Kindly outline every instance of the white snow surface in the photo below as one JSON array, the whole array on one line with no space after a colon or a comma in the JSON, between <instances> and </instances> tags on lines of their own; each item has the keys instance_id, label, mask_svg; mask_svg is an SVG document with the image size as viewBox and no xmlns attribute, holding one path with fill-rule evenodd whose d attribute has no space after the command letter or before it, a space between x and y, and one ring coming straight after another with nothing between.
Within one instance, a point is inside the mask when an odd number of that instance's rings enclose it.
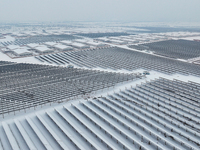
<instances>
[{"instance_id":1,"label":"white snow surface","mask_svg":"<svg viewBox=\"0 0 200 150\"><path fill-rule=\"evenodd\" d=\"M18 49L14 49L13 51L20 55L23 54L28 53L32 53L26 49L28 48L16 48Z\"/></svg>"},{"instance_id":2,"label":"white snow surface","mask_svg":"<svg viewBox=\"0 0 200 150\"><path fill-rule=\"evenodd\" d=\"M39 46L41 45L34 43L30 43L32 44L28 44L26 45L32 48L34 48Z\"/></svg>"},{"instance_id":3,"label":"white snow surface","mask_svg":"<svg viewBox=\"0 0 200 150\"><path fill-rule=\"evenodd\" d=\"M9 48L11 50L17 49L21 47L17 45L10 45L6 47Z\"/></svg>"},{"instance_id":4,"label":"white snow surface","mask_svg":"<svg viewBox=\"0 0 200 150\"><path fill-rule=\"evenodd\" d=\"M55 48L58 48L62 50L67 49L72 49L72 47L70 46L64 45L59 43L59 44L54 45Z\"/></svg>"},{"instance_id":5,"label":"white snow surface","mask_svg":"<svg viewBox=\"0 0 200 150\"><path fill-rule=\"evenodd\" d=\"M45 45L41 45L37 47L34 48L42 52L48 51L52 49L49 48Z\"/></svg>"},{"instance_id":6,"label":"white snow surface","mask_svg":"<svg viewBox=\"0 0 200 150\"><path fill-rule=\"evenodd\" d=\"M0 42L4 42L13 41L15 40L15 38L11 36L6 36L2 39L0 39Z\"/></svg>"}]
</instances>

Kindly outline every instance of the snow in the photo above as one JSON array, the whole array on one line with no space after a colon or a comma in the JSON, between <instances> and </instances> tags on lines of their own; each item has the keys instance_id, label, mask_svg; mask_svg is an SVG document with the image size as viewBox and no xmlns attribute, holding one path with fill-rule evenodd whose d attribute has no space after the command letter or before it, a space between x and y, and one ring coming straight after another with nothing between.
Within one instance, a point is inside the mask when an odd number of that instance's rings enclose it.
<instances>
[{"instance_id":1,"label":"snow","mask_svg":"<svg viewBox=\"0 0 200 150\"><path fill-rule=\"evenodd\" d=\"M104 46L106 45L100 42L98 42L88 41L87 44L94 46Z\"/></svg>"},{"instance_id":2,"label":"snow","mask_svg":"<svg viewBox=\"0 0 200 150\"><path fill-rule=\"evenodd\" d=\"M94 92L90 95L95 95L95 97L103 96L107 96L109 94L113 94L122 90L124 90L131 87L136 87L136 85L140 85L142 83L146 83L144 82L149 81L157 79L160 77L166 78L171 80L176 79L186 82L190 81L195 82L200 84L200 82L199 77L191 76L192 75L187 76L179 74L168 75L160 72L154 71L149 71L151 75L147 75L146 78L144 78L136 80L120 83L113 87L107 88ZM129 72L131 71L123 70L119 70L115 71L110 69L106 69L96 68L92 70L96 70L105 71L111 72L122 73L139 73L137 72L143 73L144 69L139 69ZM37 113L41 111L39 110L51 109L53 104L53 106L62 106L62 104L55 103L51 103L51 107L50 104L45 105L44 104L42 108L39 107L36 109ZM36 60L37 59L32 60L29 58L21 58L23 59L18 59L17 62L24 62L35 63L40 64L40 62ZM22 112L16 113L15 116L9 115L8 118L16 117L17 114L17 116L21 114L23 116L24 113ZM31 113L36 111L32 109L28 110L27 111L27 115L29 112ZM73 102L74 100L70 101Z\"/></svg>"},{"instance_id":3,"label":"snow","mask_svg":"<svg viewBox=\"0 0 200 150\"><path fill-rule=\"evenodd\" d=\"M50 51L51 49L44 45L40 45L40 46L34 48L37 50L42 51L40 52Z\"/></svg>"},{"instance_id":4,"label":"snow","mask_svg":"<svg viewBox=\"0 0 200 150\"><path fill-rule=\"evenodd\" d=\"M17 45L10 45L6 47L10 49L11 50L13 50L21 47Z\"/></svg>"},{"instance_id":5,"label":"snow","mask_svg":"<svg viewBox=\"0 0 200 150\"><path fill-rule=\"evenodd\" d=\"M34 43L30 43L32 44L28 44L26 45L32 48L34 48L39 46L41 45Z\"/></svg>"},{"instance_id":6,"label":"snow","mask_svg":"<svg viewBox=\"0 0 200 150\"><path fill-rule=\"evenodd\" d=\"M84 44L75 42L71 44L75 46L81 47L86 46Z\"/></svg>"},{"instance_id":7,"label":"snow","mask_svg":"<svg viewBox=\"0 0 200 150\"><path fill-rule=\"evenodd\" d=\"M119 44L126 44L127 42L126 41L116 40L108 40L112 43Z\"/></svg>"},{"instance_id":8,"label":"snow","mask_svg":"<svg viewBox=\"0 0 200 150\"><path fill-rule=\"evenodd\" d=\"M14 123L20 128L18 136L24 136L21 134L25 134L24 137L30 137L24 141L28 142L32 142L30 139L36 140L29 135L32 135L32 130L46 147L51 148L57 145L54 143L59 143L64 147L66 143L58 131L62 130L65 134L70 139L80 147L84 148L87 146L82 137L85 137L89 143L98 148L98 143L92 135L98 135L99 138L112 147L116 149L115 140L111 140L110 135L126 146L131 148L132 145L130 141L126 139L126 136L143 146L149 149L153 148L144 143L138 138L137 134L130 134L133 131L143 135L142 136L160 147L166 148L161 142L157 142L156 137L151 136L151 134L166 140L169 143L181 149L181 145L179 141L183 140L188 145L197 148L195 145L188 142L179 135L173 132L168 132L171 128L179 132L184 131L183 134L189 137L193 135L187 132L181 126L177 126L172 123L165 124L168 120L164 120L161 113L159 117L153 113L145 114L151 109L150 107L153 103L145 110L146 106L139 107L128 101L116 101L110 102L100 99L100 102L91 99L85 100L79 98L67 102L59 103L51 103L35 109L30 109L25 113L22 111L18 112L14 115L11 114L2 119L2 123L7 136L9 134L9 140L13 141L12 146L18 147L16 143L19 139L14 137L11 133L13 129L9 128ZM178 78L180 80L186 80L187 76L180 75L176 74L171 76L153 71L150 71L151 74L145 78L122 83L115 87L101 90L94 93L95 97L105 96L118 92L127 88L134 87L143 82L150 81L161 76L170 79ZM167 137L164 137L163 132L168 134L176 138L176 142ZM51 141L48 137L47 137L49 133L56 139ZM145 128L145 131L135 125L135 123ZM144 119L153 126L153 128L143 121ZM33 148L35 144L27 143ZM119 106L124 109L119 109L115 106ZM123 127L125 126L132 130L131 131ZM169 128L163 128L163 125L165 125ZM99 149L103 148L101 143ZM109 135L103 134L106 131ZM152 132L148 134L147 130ZM135 107L139 111L135 111ZM152 116L153 120L148 116ZM122 132L125 136L121 136ZM154 121L159 119L159 122ZM159 101L155 99L154 102ZM35 146L42 146L40 144ZM159 132L156 130L159 129ZM134 113L134 115L130 114Z\"/></svg>"},{"instance_id":9,"label":"snow","mask_svg":"<svg viewBox=\"0 0 200 150\"><path fill-rule=\"evenodd\" d=\"M70 44L72 45L72 46L80 48L89 48L89 46L85 46L87 45L80 43L74 42Z\"/></svg>"},{"instance_id":10,"label":"snow","mask_svg":"<svg viewBox=\"0 0 200 150\"><path fill-rule=\"evenodd\" d=\"M21 58L13 59L6 55L7 54L0 53L0 60L3 61L7 61L19 63L23 63L38 64L45 65L49 65L47 62L43 63L33 57L27 57Z\"/></svg>"},{"instance_id":11,"label":"snow","mask_svg":"<svg viewBox=\"0 0 200 150\"><path fill-rule=\"evenodd\" d=\"M19 48L17 49L12 50L19 55L30 53L30 54L32 53L25 48Z\"/></svg>"},{"instance_id":12,"label":"snow","mask_svg":"<svg viewBox=\"0 0 200 150\"><path fill-rule=\"evenodd\" d=\"M131 42L133 42L136 41L130 38L121 38L122 41Z\"/></svg>"},{"instance_id":13,"label":"snow","mask_svg":"<svg viewBox=\"0 0 200 150\"><path fill-rule=\"evenodd\" d=\"M16 39L14 37L10 36L6 36L2 39L0 39L0 43L1 42L14 41Z\"/></svg>"},{"instance_id":14,"label":"snow","mask_svg":"<svg viewBox=\"0 0 200 150\"><path fill-rule=\"evenodd\" d=\"M145 83L145 82L157 79L160 77L172 80L175 79L180 80L186 82L190 81L195 82L200 84L200 82L199 77L188 75L190 76L187 76L179 74L168 75L160 72L154 71L149 71L150 73L150 75L147 75L146 78L145 78L138 80L134 80L130 82L124 82L116 85L115 87L111 88L104 89L100 91L95 92L95 96L97 97L101 96L105 96L109 94L114 94L115 92L119 92L119 91L127 89L127 88L136 87L136 85L140 85L141 83ZM136 73L138 72L143 73L144 69L139 69L134 71L131 73ZM119 70L115 72L122 73L130 73L132 72L121 70ZM110 70L99 69L102 71L108 71Z\"/></svg>"},{"instance_id":15,"label":"snow","mask_svg":"<svg viewBox=\"0 0 200 150\"><path fill-rule=\"evenodd\" d=\"M101 111L95 105L96 101L90 99L84 100L79 97L72 97L69 101L65 100L61 103L51 103L36 107L36 109L31 108L26 110L26 112L23 110L5 115L3 119L0 115L0 131L4 131L7 133L0 134L0 149L3 148L2 141L10 140L12 146L16 149L22 144L27 145L31 149L36 149L45 145L47 149L52 148L57 145L61 146L64 149L72 149L75 147L70 147L63 137L61 132L56 132L58 131L64 130L72 141L73 142L77 143L78 147L83 149L88 146L88 142L97 149L104 149L105 144L97 145L99 139L114 149L118 148L116 143L106 134L104 134L104 130L118 140L119 144L121 142L128 148L131 142L127 142L124 137L116 133L116 130L120 130L124 134L144 146L149 146L143 142L136 136L126 131L122 124L118 124L114 119L110 119L110 115L103 115L107 112L115 117L119 116L119 122L122 122L133 130L137 130L137 128L132 127L132 123L126 123L127 119L123 119L122 117L126 111L120 115L115 113L110 108L105 110L105 112ZM138 35L107 38L98 38L106 41L111 39L117 44L110 44L108 45L124 48L135 51L138 51L127 47L127 45L119 46L116 42L120 43L124 41L132 43L137 40L144 44L147 40L151 40L150 42L169 39L173 39L198 40L200 39L199 33L182 32L172 32L170 33L142 34ZM146 78L120 83L113 87L108 88L93 92L89 96L94 97L106 96L109 94L113 94L122 90L139 85L148 81L154 80L160 77L166 78L171 80L176 79L187 82L188 81L192 81L200 84L199 77L188 75L188 76L177 74L168 75L157 71L150 71L150 75L147 75ZM29 47L38 49L43 52L51 50L46 45L61 49L72 48L65 45L73 45L79 47L85 46L83 43L95 46L106 44L104 42L98 43L94 42L90 39L85 38L80 40L70 41L61 41L60 43L52 42L43 43L47 45L33 44L28 44L27 47L22 47L14 45L7 46L8 48L20 54L27 53ZM84 33L113 32L113 28L120 32L122 29L113 27L107 28L95 28L78 28L71 30L66 30L60 29L46 31L49 33L42 33L42 31L33 32L31 31L17 32L16 35L32 35L32 36L40 34L46 35L51 34L62 34L66 32L73 33ZM33 57L30 57L13 59L2 53L0 53L0 60L22 63L44 64L58 66L55 64L43 63ZM138 69L133 71L123 70L102 69L97 67L91 70L97 70L122 73L143 73L144 69ZM151 130L151 127L144 123L141 123L141 120L135 118L134 121L151 131L159 137L161 137L161 131ZM173 145L174 144L176 148L182 148L181 143L175 143L179 140L174 141L167 137L164 140ZM96 122L102 129L99 129L85 116L76 110L78 109L84 113L90 118ZM105 119L104 121L91 112L89 112L83 104L87 105L89 107L101 117ZM16 39L10 36L5 36L0 42L13 41ZM157 127L164 130L159 123L153 122L149 117L146 121L151 122L153 126ZM178 130L178 126L169 123L167 125L178 131L184 131L181 126ZM146 137L154 142L153 136L149 136L147 133L140 132ZM20 136L23 136L25 143L17 143ZM193 146L193 143L187 142L184 138L183 142L187 145ZM159 148L164 148L161 142L153 143L159 146ZM105 123L106 121L110 123L110 126L116 127L115 131ZM55 119L56 123L55 124L48 115L49 113ZM179 135L175 133L169 133L169 134L179 138ZM109 106L116 107L109 102L104 102ZM102 108L108 107L102 104L98 107L104 109ZM40 142L36 142L37 136L42 140ZM200 58L195 58L188 61L191 62L199 59ZM83 123L82 125L74 116L80 119ZM142 114L137 112L134 115L142 116ZM8 135L8 137L2 140L3 135ZM167 121L158 120L164 124ZM57 122L60 125L61 129L56 125ZM100 138L96 140L95 135L96 135ZM116 111L122 112L121 108ZM144 53L149 53L146 51L141 51ZM187 61L185 60L177 59L180 61ZM69 124L65 124L66 119ZM49 140L50 136L54 140ZM66 65L61 65L59 66L66 67ZM190 133L184 132L189 136ZM188 115L187 113L183 113L183 115ZM159 117L153 117L159 120ZM13 128L11 127L17 125L17 127ZM130 29L133 30L141 30L139 29ZM131 112L131 109L126 109ZM182 139L180 135L180 142ZM85 143L84 137L87 141ZM15 128L20 130L14 130ZM87 131L93 131L93 133ZM72 116L69 111L73 114ZM80 68L75 65L75 67Z\"/></svg>"},{"instance_id":16,"label":"snow","mask_svg":"<svg viewBox=\"0 0 200 150\"><path fill-rule=\"evenodd\" d=\"M89 40L83 39L77 39L74 41L82 43L85 43Z\"/></svg>"},{"instance_id":17,"label":"snow","mask_svg":"<svg viewBox=\"0 0 200 150\"><path fill-rule=\"evenodd\" d=\"M69 45L73 42L71 41L64 40L60 42L63 43Z\"/></svg>"},{"instance_id":18,"label":"snow","mask_svg":"<svg viewBox=\"0 0 200 150\"><path fill-rule=\"evenodd\" d=\"M45 44L51 46L53 46L57 44L56 42L47 42L43 44Z\"/></svg>"},{"instance_id":19,"label":"snow","mask_svg":"<svg viewBox=\"0 0 200 150\"><path fill-rule=\"evenodd\" d=\"M62 50L69 49L74 49L70 46L68 46L60 44L56 44L55 46L54 44L54 47Z\"/></svg>"},{"instance_id":20,"label":"snow","mask_svg":"<svg viewBox=\"0 0 200 150\"><path fill-rule=\"evenodd\" d=\"M98 40L107 41L111 40L105 37L101 37L99 38L98 39Z\"/></svg>"}]
</instances>

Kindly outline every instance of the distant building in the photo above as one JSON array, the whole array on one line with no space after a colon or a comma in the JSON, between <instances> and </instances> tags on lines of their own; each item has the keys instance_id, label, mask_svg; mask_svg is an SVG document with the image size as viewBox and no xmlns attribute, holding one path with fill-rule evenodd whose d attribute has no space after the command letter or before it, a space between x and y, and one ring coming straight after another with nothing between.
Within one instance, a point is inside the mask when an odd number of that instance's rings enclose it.
<instances>
[{"instance_id":1,"label":"distant building","mask_svg":"<svg viewBox=\"0 0 200 150\"><path fill-rule=\"evenodd\" d=\"M54 52L54 50L49 48L45 45L41 45L37 47L35 47L36 52L41 53L39 54L50 53Z\"/></svg>"},{"instance_id":2,"label":"distant building","mask_svg":"<svg viewBox=\"0 0 200 150\"><path fill-rule=\"evenodd\" d=\"M129 43L127 41L115 40L110 40L109 42L113 44L123 45Z\"/></svg>"},{"instance_id":3,"label":"distant building","mask_svg":"<svg viewBox=\"0 0 200 150\"><path fill-rule=\"evenodd\" d=\"M40 44L33 43L31 44L27 44L28 47L33 48L40 46Z\"/></svg>"},{"instance_id":4,"label":"distant building","mask_svg":"<svg viewBox=\"0 0 200 150\"><path fill-rule=\"evenodd\" d=\"M72 50L74 49L70 46L65 45L61 44L58 44L53 46L59 50L64 51Z\"/></svg>"},{"instance_id":5,"label":"distant building","mask_svg":"<svg viewBox=\"0 0 200 150\"><path fill-rule=\"evenodd\" d=\"M25 46L13 45L9 45L9 47L8 45L4 51L5 53L9 52L7 53L12 53L17 56L28 56L33 54L29 51L30 48Z\"/></svg>"},{"instance_id":6,"label":"distant building","mask_svg":"<svg viewBox=\"0 0 200 150\"><path fill-rule=\"evenodd\" d=\"M63 41L60 42L67 45L71 45L72 41L63 40Z\"/></svg>"},{"instance_id":7,"label":"distant building","mask_svg":"<svg viewBox=\"0 0 200 150\"><path fill-rule=\"evenodd\" d=\"M74 42L75 43L71 43L71 46L79 49L83 49L90 48L90 46L80 43Z\"/></svg>"},{"instance_id":8,"label":"distant building","mask_svg":"<svg viewBox=\"0 0 200 150\"><path fill-rule=\"evenodd\" d=\"M87 44L91 46L100 47L106 46L105 45L105 44L91 41L88 41Z\"/></svg>"},{"instance_id":9,"label":"distant building","mask_svg":"<svg viewBox=\"0 0 200 150\"><path fill-rule=\"evenodd\" d=\"M44 44L52 47L58 43L55 42L48 42L44 43Z\"/></svg>"},{"instance_id":10,"label":"distant building","mask_svg":"<svg viewBox=\"0 0 200 150\"><path fill-rule=\"evenodd\" d=\"M29 51L27 50L29 49L23 48L16 48L18 49L14 49L13 52L16 54L14 55L21 56L29 56L33 54Z\"/></svg>"},{"instance_id":11,"label":"distant building","mask_svg":"<svg viewBox=\"0 0 200 150\"><path fill-rule=\"evenodd\" d=\"M10 45L6 47L10 50L12 50L17 49L21 47L18 45Z\"/></svg>"},{"instance_id":12,"label":"distant building","mask_svg":"<svg viewBox=\"0 0 200 150\"><path fill-rule=\"evenodd\" d=\"M81 43L85 43L84 44L88 42L88 40L84 39L76 39L75 42Z\"/></svg>"}]
</instances>

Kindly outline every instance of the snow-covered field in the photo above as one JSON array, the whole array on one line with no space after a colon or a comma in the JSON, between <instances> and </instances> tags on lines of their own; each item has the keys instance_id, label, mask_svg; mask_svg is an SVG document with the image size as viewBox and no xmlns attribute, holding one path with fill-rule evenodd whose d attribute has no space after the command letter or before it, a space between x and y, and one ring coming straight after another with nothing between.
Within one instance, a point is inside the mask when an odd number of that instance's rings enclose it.
<instances>
[{"instance_id":1,"label":"snow-covered field","mask_svg":"<svg viewBox=\"0 0 200 150\"><path fill-rule=\"evenodd\" d=\"M181 115L189 117L194 121L198 122L200 113L196 114L198 117L191 116L196 110L194 104L188 103L188 107L185 107L188 99L183 102L179 103L179 95L175 98L167 100L164 95L146 95L142 92L137 96L140 88L135 85L150 80L161 75L151 71L151 75L145 79L136 81L116 87L118 89L106 89L102 92L95 95L96 99L89 99L85 100L81 99L73 100L59 104L53 104L34 110L29 110L25 113L23 112L8 116L1 121L0 128L1 132L0 136L1 142L1 148L22 149L30 148L31 149L78 149L116 149L116 150L124 148L135 149L139 149L140 147L153 150L157 148L166 149L171 149L175 148L186 149L190 148L199 149L199 140L200 136L198 132L199 128L194 122L189 122L184 118L180 118L181 121L186 121L188 125L193 125L192 129L179 123L178 121L173 119L172 115L178 119ZM172 79L177 78L181 80L188 80L185 76L175 75L169 78ZM175 113L175 107L177 107L176 114ZM194 108L194 110L190 110L190 108ZM172 109L171 113L168 109ZM193 81L198 80L194 78ZM136 87L137 91L134 90Z\"/></svg>"},{"instance_id":2,"label":"snow-covered field","mask_svg":"<svg viewBox=\"0 0 200 150\"><path fill-rule=\"evenodd\" d=\"M106 88L96 91L84 96L76 96L60 101L48 103L32 108L24 109L7 114L0 114L0 150L8 149L21 150L29 149L34 150L52 149L53 150L66 149L70 150L81 149L88 150L96 149L100 150L113 149L117 150L124 149L182 149L200 149L200 111L199 107L200 91L200 77L189 75L188 76L176 73L171 75L155 71L149 71L150 74L140 79L119 83L112 87ZM106 27L88 23L83 26L70 28L60 27L53 28L49 27L48 28L38 27L35 32L30 26L23 29L17 28L12 28L1 33L13 32L13 35L7 35L0 39L0 49L5 47L1 43L14 41L17 36L33 36L37 35L91 33L120 32L125 32L130 28L126 27L118 27L118 24L112 24L112 26ZM140 44L145 43L147 39L153 42L171 39L200 40L200 33L196 32L169 32L165 33L148 33L110 38L110 37L99 38L101 44L104 44L157 56L163 58L164 56L155 55L153 52L141 51L127 47L131 42L127 44L113 43L105 42L108 40L123 41L124 37L128 41L133 41L138 40ZM0 61L9 61L19 63L24 63L48 65L66 67L70 64L65 64L59 65L54 63L42 62L32 56L28 57L12 59L5 54L0 52ZM130 71L122 69L118 70L109 69L104 69L100 67L86 68L88 67L80 67L70 62L74 68L78 68L120 73L142 73L146 70L140 69ZM98 39L87 38L83 37L83 39L75 41L80 43L89 42L93 42ZM145 27L146 25L142 23L138 24L130 24L126 26L136 25ZM145 31L144 29L132 28L135 31ZM174 28L178 24L169 24ZM187 63L190 63L197 59L192 59ZM156 25L162 27L162 23ZM90 28L85 27L90 24ZM0 88L0 93L4 90ZM184 27L189 24L183 24ZM186 62L186 60L178 60ZM97 48L93 46L90 48Z\"/></svg>"}]
</instances>

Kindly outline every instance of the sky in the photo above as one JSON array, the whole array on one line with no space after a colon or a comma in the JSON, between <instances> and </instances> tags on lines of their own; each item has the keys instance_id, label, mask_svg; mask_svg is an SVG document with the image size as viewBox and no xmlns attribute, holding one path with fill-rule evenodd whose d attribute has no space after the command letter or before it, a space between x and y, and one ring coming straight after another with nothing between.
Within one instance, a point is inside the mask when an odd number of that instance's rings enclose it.
<instances>
[{"instance_id":1,"label":"sky","mask_svg":"<svg viewBox=\"0 0 200 150\"><path fill-rule=\"evenodd\" d=\"M8 21L9 22L35 21L112 21L151 22L200 22L200 0L0 0L0 22Z\"/></svg>"}]
</instances>

